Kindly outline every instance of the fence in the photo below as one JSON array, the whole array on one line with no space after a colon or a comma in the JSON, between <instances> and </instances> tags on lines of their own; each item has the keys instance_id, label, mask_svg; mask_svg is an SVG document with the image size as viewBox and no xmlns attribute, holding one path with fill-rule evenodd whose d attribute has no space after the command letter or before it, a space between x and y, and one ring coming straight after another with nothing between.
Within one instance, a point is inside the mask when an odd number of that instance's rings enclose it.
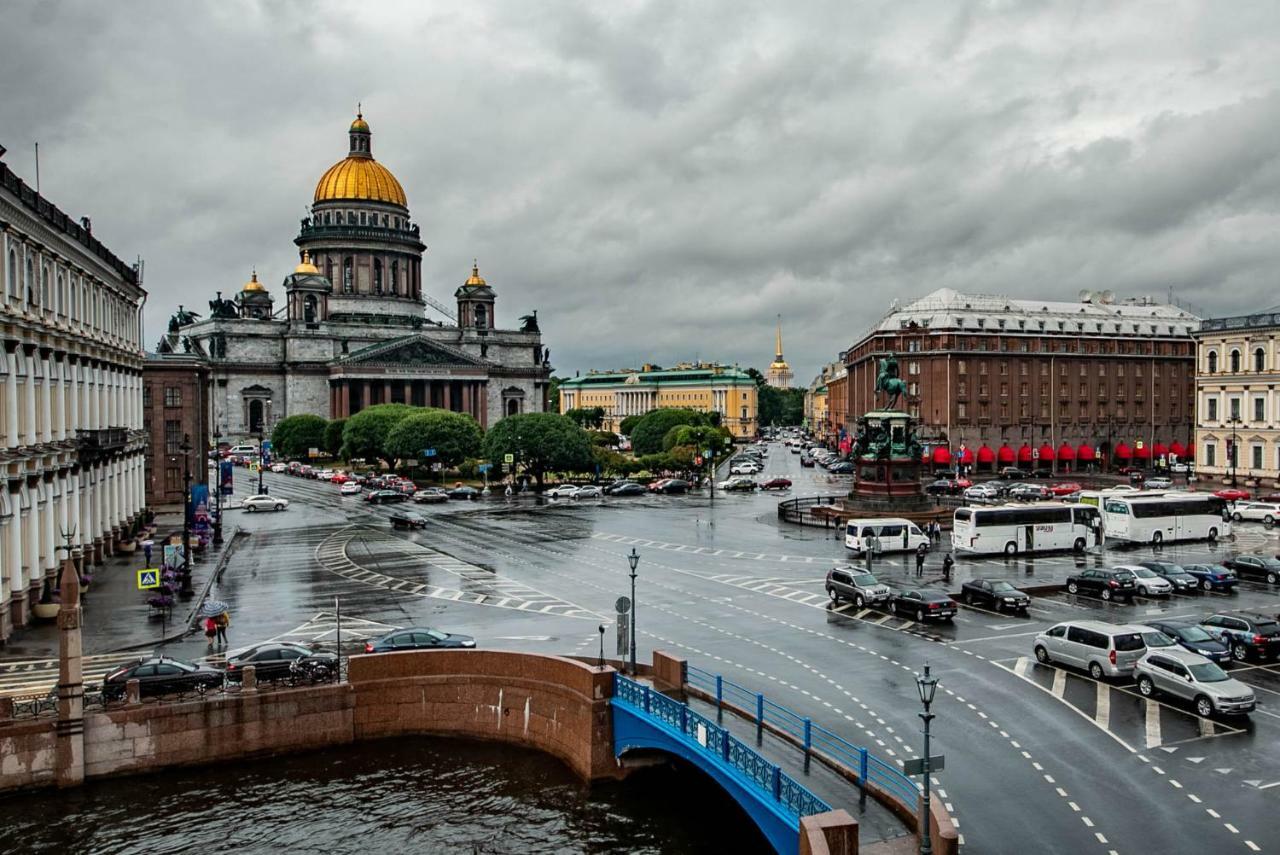
<instances>
[{"instance_id":1,"label":"fence","mask_svg":"<svg viewBox=\"0 0 1280 855\"><path fill-rule=\"evenodd\" d=\"M799 748L807 757L811 755L852 780L863 790L869 785L896 800L909 815L916 810L919 793L916 783L895 766L880 759L863 746L857 746L786 707L771 700L762 693L751 691L718 675L687 664L686 680L688 687L714 701L718 707L735 708L756 724L758 735L766 727L782 734L787 742Z\"/></svg>"},{"instance_id":2,"label":"fence","mask_svg":"<svg viewBox=\"0 0 1280 855\"><path fill-rule=\"evenodd\" d=\"M758 790L797 818L827 812L832 808L772 763L710 719L691 709L686 704L616 673L613 702L625 704L676 731L684 742L711 757L716 757L740 773Z\"/></svg>"},{"instance_id":3,"label":"fence","mask_svg":"<svg viewBox=\"0 0 1280 855\"><path fill-rule=\"evenodd\" d=\"M834 513L814 512L819 508L827 508L833 511L839 509L840 503L848 497L845 493L835 495L815 496L791 499L778 503L778 518L782 521L796 524L828 528L839 528L840 522Z\"/></svg>"}]
</instances>

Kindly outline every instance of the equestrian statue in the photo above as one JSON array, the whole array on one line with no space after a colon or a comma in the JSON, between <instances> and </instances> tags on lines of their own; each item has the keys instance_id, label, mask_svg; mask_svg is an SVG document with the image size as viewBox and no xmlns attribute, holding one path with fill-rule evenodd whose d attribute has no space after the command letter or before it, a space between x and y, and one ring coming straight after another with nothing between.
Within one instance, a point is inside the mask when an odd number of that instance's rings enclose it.
<instances>
[{"instance_id":1,"label":"equestrian statue","mask_svg":"<svg viewBox=\"0 0 1280 855\"><path fill-rule=\"evenodd\" d=\"M896 409L900 399L907 394L907 383L899 377L899 369L898 362L894 353L890 352L886 358L878 360L878 372L874 391L877 396L882 392L886 395L885 409Z\"/></svg>"}]
</instances>

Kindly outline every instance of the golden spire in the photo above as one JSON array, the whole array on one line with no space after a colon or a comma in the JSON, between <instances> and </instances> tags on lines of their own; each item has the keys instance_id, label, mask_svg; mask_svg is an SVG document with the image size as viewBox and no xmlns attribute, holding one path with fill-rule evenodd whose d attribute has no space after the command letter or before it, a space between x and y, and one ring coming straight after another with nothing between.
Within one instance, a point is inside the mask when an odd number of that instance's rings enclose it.
<instances>
[{"instance_id":1,"label":"golden spire","mask_svg":"<svg viewBox=\"0 0 1280 855\"><path fill-rule=\"evenodd\" d=\"M775 352L776 354L775 361L779 362L783 362L783 348L781 335L780 318L780 313L777 317L776 344Z\"/></svg>"},{"instance_id":2,"label":"golden spire","mask_svg":"<svg viewBox=\"0 0 1280 855\"><path fill-rule=\"evenodd\" d=\"M467 286L484 286L487 284L484 278L481 277L478 272L478 260L473 259L473 268L471 276L464 284Z\"/></svg>"},{"instance_id":3,"label":"golden spire","mask_svg":"<svg viewBox=\"0 0 1280 855\"><path fill-rule=\"evenodd\" d=\"M308 251L304 250L303 256L301 262L295 267L294 274L319 275L319 270L312 262Z\"/></svg>"},{"instance_id":4,"label":"golden spire","mask_svg":"<svg viewBox=\"0 0 1280 855\"><path fill-rule=\"evenodd\" d=\"M266 291L265 287L257 280L256 272L256 268L254 268L250 281L244 285L243 290L244 292L257 291Z\"/></svg>"}]
</instances>

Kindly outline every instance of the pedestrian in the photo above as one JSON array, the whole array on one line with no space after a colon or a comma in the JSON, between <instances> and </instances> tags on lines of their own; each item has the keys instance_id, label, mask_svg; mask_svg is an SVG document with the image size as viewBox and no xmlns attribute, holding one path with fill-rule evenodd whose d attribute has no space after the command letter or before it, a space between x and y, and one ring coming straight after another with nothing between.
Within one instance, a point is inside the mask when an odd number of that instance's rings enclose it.
<instances>
[{"instance_id":1,"label":"pedestrian","mask_svg":"<svg viewBox=\"0 0 1280 855\"><path fill-rule=\"evenodd\" d=\"M226 612L222 612L217 617L215 621L217 641L221 645L225 645L227 642L226 630L229 625L229 616Z\"/></svg>"},{"instance_id":2,"label":"pedestrian","mask_svg":"<svg viewBox=\"0 0 1280 855\"><path fill-rule=\"evenodd\" d=\"M211 616L205 620L205 634L208 641L208 648L212 650L217 632L217 625L215 619Z\"/></svg>"},{"instance_id":3,"label":"pedestrian","mask_svg":"<svg viewBox=\"0 0 1280 855\"><path fill-rule=\"evenodd\" d=\"M947 553L944 558L943 563L943 579L948 582L951 580L952 569L954 565L954 560L951 553Z\"/></svg>"},{"instance_id":4,"label":"pedestrian","mask_svg":"<svg viewBox=\"0 0 1280 855\"><path fill-rule=\"evenodd\" d=\"M144 568L150 568L152 559L153 542L151 539L147 539L142 542L143 553L145 561Z\"/></svg>"},{"instance_id":5,"label":"pedestrian","mask_svg":"<svg viewBox=\"0 0 1280 855\"><path fill-rule=\"evenodd\" d=\"M924 544L921 544L916 551L916 569L915 573L916 577L922 577L927 549Z\"/></svg>"}]
</instances>

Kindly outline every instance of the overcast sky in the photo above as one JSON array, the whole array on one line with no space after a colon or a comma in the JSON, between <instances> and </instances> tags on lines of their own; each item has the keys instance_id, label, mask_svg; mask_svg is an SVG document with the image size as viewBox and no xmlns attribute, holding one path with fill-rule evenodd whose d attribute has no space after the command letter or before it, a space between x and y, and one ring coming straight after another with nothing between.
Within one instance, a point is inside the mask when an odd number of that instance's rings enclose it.
<instances>
[{"instance_id":1,"label":"overcast sky","mask_svg":"<svg viewBox=\"0 0 1280 855\"><path fill-rule=\"evenodd\" d=\"M475 256L497 295L500 324L536 308L558 373L697 358L765 367L772 357L774 317L782 315L786 355L803 383L899 300L945 286L973 292L1072 299L1081 288L1176 297L1211 314L1249 312L1279 303L1280 2L1073 2L553 2L33 2L9 0L0 29L0 139L8 166L34 184L33 142L40 141L42 192L70 214L91 216L96 234L123 259L145 258L149 348L179 301L204 312L215 291L236 292L254 267L276 294L297 260L292 242L322 172L347 153L346 130L359 100L373 131L373 154L399 177L428 247L422 274L427 292L448 304Z\"/></svg>"}]
</instances>

